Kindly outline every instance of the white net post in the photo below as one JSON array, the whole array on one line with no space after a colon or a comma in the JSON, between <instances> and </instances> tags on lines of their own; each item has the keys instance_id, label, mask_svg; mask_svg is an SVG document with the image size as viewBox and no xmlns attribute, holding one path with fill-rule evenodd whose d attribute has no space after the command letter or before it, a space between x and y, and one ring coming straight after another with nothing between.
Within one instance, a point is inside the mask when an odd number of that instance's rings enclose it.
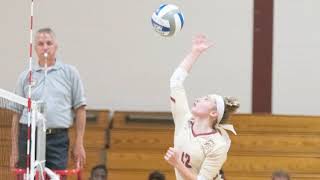
<instances>
[{"instance_id":1,"label":"white net post","mask_svg":"<svg viewBox=\"0 0 320 180\"><path fill-rule=\"evenodd\" d=\"M35 143L36 125L36 116L37 110L36 108L32 108L31 111L31 142L30 153L30 180L34 180L35 174L35 145L36 141Z\"/></svg>"},{"instance_id":2,"label":"white net post","mask_svg":"<svg viewBox=\"0 0 320 180\"><path fill-rule=\"evenodd\" d=\"M36 115L37 117L37 123L36 121L37 127L37 135L36 133L37 138L36 155L37 156L36 159L38 162L37 166L38 165L36 169L40 172L39 179L42 180L43 180L43 174L45 169L46 147L46 134L45 119L43 115L44 114L45 104L43 103L38 103L38 112L40 112Z\"/></svg>"}]
</instances>

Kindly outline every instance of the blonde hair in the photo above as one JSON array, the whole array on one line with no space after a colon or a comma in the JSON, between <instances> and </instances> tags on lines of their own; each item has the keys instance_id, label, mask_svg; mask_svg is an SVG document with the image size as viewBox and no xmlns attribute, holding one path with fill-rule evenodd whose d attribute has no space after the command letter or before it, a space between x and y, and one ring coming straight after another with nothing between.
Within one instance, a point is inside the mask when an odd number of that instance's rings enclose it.
<instances>
[{"instance_id":1,"label":"blonde hair","mask_svg":"<svg viewBox=\"0 0 320 180\"><path fill-rule=\"evenodd\" d=\"M226 122L229 118L231 114L235 112L240 106L240 104L238 100L234 97L224 97L225 107L224 114L220 122L222 124Z\"/></svg>"}]
</instances>

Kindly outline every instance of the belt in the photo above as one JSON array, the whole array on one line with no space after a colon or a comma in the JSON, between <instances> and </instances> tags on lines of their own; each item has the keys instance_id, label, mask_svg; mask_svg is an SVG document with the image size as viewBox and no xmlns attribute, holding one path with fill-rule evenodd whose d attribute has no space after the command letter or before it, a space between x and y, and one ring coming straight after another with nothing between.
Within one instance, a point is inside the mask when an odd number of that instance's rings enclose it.
<instances>
[{"instance_id":1,"label":"belt","mask_svg":"<svg viewBox=\"0 0 320 180\"><path fill-rule=\"evenodd\" d=\"M46 129L46 133L47 135L52 134L54 134L66 132L69 130L66 128L48 128L50 129Z\"/></svg>"}]
</instances>

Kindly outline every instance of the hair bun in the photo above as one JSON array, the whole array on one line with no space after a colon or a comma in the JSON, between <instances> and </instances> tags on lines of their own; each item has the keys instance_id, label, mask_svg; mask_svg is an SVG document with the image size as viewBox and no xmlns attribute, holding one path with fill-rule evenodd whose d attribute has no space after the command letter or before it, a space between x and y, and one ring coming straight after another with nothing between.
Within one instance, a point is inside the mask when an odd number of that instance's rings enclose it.
<instances>
[{"instance_id":1,"label":"hair bun","mask_svg":"<svg viewBox=\"0 0 320 180\"><path fill-rule=\"evenodd\" d=\"M238 98L232 97L224 97L226 107L226 111L229 111L227 112L232 113L236 111L240 106L240 104L238 100L236 99Z\"/></svg>"}]
</instances>

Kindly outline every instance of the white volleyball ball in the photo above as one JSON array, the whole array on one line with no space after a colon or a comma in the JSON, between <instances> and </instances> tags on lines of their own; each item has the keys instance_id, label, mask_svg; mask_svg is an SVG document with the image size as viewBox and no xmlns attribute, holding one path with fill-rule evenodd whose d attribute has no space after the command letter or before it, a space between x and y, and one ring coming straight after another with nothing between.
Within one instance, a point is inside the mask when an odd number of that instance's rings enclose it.
<instances>
[{"instance_id":1,"label":"white volleyball ball","mask_svg":"<svg viewBox=\"0 0 320 180\"><path fill-rule=\"evenodd\" d=\"M184 22L184 17L182 13L179 8L175 5L171 4L161 4L158 9L156 9L151 18L152 25L155 31L161 35L167 37L175 35L178 32L183 28Z\"/></svg>"}]
</instances>

